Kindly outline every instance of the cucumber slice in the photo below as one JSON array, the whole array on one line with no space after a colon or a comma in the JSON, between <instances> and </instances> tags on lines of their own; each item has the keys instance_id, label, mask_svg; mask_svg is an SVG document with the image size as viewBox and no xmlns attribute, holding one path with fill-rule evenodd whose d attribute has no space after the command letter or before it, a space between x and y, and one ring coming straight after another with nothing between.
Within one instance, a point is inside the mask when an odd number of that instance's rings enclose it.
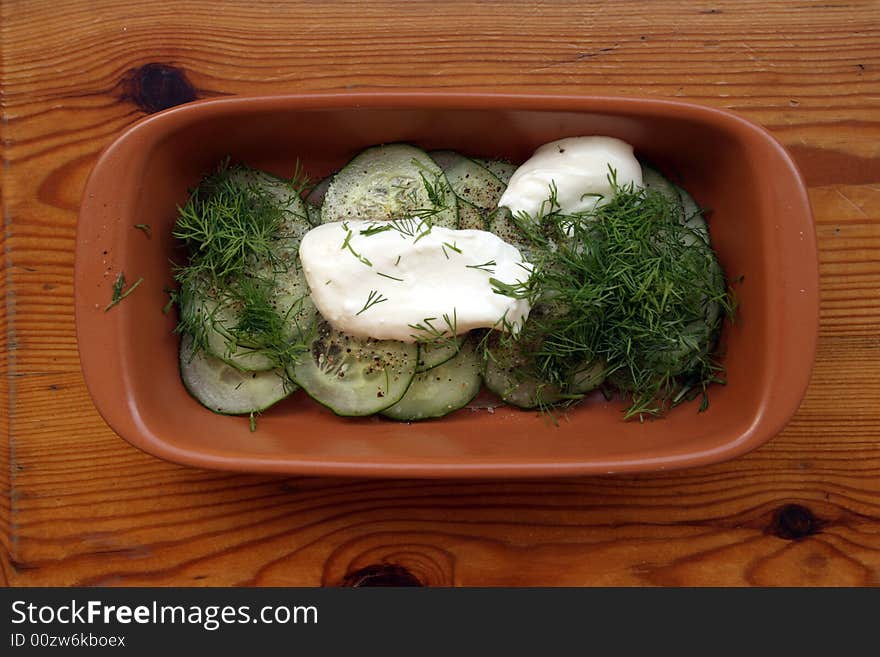
<instances>
[{"instance_id":1,"label":"cucumber slice","mask_svg":"<svg viewBox=\"0 0 880 657\"><path fill-rule=\"evenodd\" d=\"M458 224L458 213L455 195L442 170L425 151L407 144L393 144L371 147L361 152L333 177L327 190L322 207L322 223L352 219L385 220L415 217L422 219L428 224L456 228Z\"/></svg>"},{"instance_id":2,"label":"cucumber slice","mask_svg":"<svg viewBox=\"0 0 880 657\"><path fill-rule=\"evenodd\" d=\"M458 197L477 207L487 211L496 208L499 200L504 191L506 185L486 168L474 161L453 151L431 151L429 154L442 168L453 190Z\"/></svg>"},{"instance_id":3,"label":"cucumber slice","mask_svg":"<svg viewBox=\"0 0 880 657\"><path fill-rule=\"evenodd\" d=\"M496 177L506 185L518 167L517 165L513 164L506 160L496 159L474 158L474 161L487 169Z\"/></svg>"},{"instance_id":4,"label":"cucumber slice","mask_svg":"<svg viewBox=\"0 0 880 657\"><path fill-rule=\"evenodd\" d=\"M495 209L506 185L487 169L476 162L454 151L445 150L443 151L432 151L428 153L443 170L459 201L459 228L485 230L486 214Z\"/></svg>"},{"instance_id":5,"label":"cucumber slice","mask_svg":"<svg viewBox=\"0 0 880 657\"><path fill-rule=\"evenodd\" d=\"M675 204L681 207L681 199L674 184L672 183L655 168L647 164L642 163L641 167L644 187L650 190L658 191Z\"/></svg>"},{"instance_id":6,"label":"cucumber slice","mask_svg":"<svg viewBox=\"0 0 880 657\"><path fill-rule=\"evenodd\" d=\"M297 389L296 385L289 381L285 375L275 370L262 372L243 372L232 367L223 361L204 352L193 352L193 339L188 335L183 335L180 343L179 358L181 378L186 388L194 398L207 408L216 413L237 415L261 412L288 396Z\"/></svg>"},{"instance_id":7,"label":"cucumber slice","mask_svg":"<svg viewBox=\"0 0 880 657\"><path fill-rule=\"evenodd\" d=\"M554 404L566 398L559 386L541 380L527 373L531 367L530 359L524 353L519 343L514 340L501 340L498 332L494 331L488 338L483 376L486 387L508 403L526 409L530 409Z\"/></svg>"},{"instance_id":8,"label":"cucumber slice","mask_svg":"<svg viewBox=\"0 0 880 657\"><path fill-rule=\"evenodd\" d=\"M458 354L450 360L426 372L416 374L411 385L401 399L392 406L382 411L382 415L399 421L414 421L441 417L465 406L478 394L481 384L481 364L476 354L473 341L467 339Z\"/></svg>"},{"instance_id":9,"label":"cucumber slice","mask_svg":"<svg viewBox=\"0 0 880 657\"><path fill-rule=\"evenodd\" d=\"M577 394L584 394L597 388L605 381L606 364L600 360L583 362L571 375L567 387L570 392Z\"/></svg>"},{"instance_id":10,"label":"cucumber slice","mask_svg":"<svg viewBox=\"0 0 880 657\"><path fill-rule=\"evenodd\" d=\"M674 186L680 198L682 206L685 224L693 230L697 234L708 244L709 240L708 228L702 210L690 194L683 187Z\"/></svg>"},{"instance_id":11,"label":"cucumber slice","mask_svg":"<svg viewBox=\"0 0 880 657\"><path fill-rule=\"evenodd\" d=\"M488 214L486 221L486 229L510 244L517 247L526 262L530 261L531 254L531 250L521 231L514 221L509 208L505 207L499 207Z\"/></svg>"},{"instance_id":12,"label":"cucumber slice","mask_svg":"<svg viewBox=\"0 0 880 657\"><path fill-rule=\"evenodd\" d=\"M239 324L240 308L231 302L220 298L218 293L202 280L186 282L181 286L179 301L182 323L191 327L199 334L198 342L213 356L224 361L229 365L243 371L260 371L272 369L276 364L257 343L236 335Z\"/></svg>"},{"instance_id":13,"label":"cucumber slice","mask_svg":"<svg viewBox=\"0 0 880 657\"><path fill-rule=\"evenodd\" d=\"M374 414L392 405L401 399L412 381L418 359L418 345L388 340L381 341L352 337L335 330L329 324L321 321L309 353L287 368L288 374L315 400L341 416L362 416Z\"/></svg>"},{"instance_id":14,"label":"cucumber slice","mask_svg":"<svg viewBox=\"0 0 880 657\"><path fill-rule=\"evenodd\" d=\"M459 229L465 229L486 230L486 219L485 212L479 208L461 198L457 200L458 205L459 221Z\"/></svg>"},{"instance_id":15,"label":"cucumber slice","mask_svg":"<svg viewBox=\"0 0 880 657\"><path fill-rule=\"evenodd\" d=\"M419 348L419 359L416 371L417 374L427 371L444 363L455 357L460 352L465 336L459 336L455 341L451 340L447 340L436 342L428 342L420 343Z\"/></svg>"},{"instance_id":16,"label":"cucumber slice","mask_svg":"<svg viewBox=\"0 0 880 657\"><path fill-rule=\"evenodd\" d=\"M282 210L282 222L276 238L279 247L291 250L297 250L302 236L311 228L308 211L306 204L300 196L299 191L292 183L266 172L247 167L240 167L231 173L231 180L238 182L244 186L248 186L258 193L264 193L274 200Z\"/></svg>"}]
</instances>

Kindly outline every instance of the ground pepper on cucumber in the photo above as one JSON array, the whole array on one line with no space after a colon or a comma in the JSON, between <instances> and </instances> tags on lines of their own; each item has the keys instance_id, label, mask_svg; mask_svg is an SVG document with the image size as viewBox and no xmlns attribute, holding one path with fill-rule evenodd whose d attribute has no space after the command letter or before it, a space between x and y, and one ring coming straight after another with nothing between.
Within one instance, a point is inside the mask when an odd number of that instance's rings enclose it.
<instances>
[{"instance_id":1,"label":"ground pepper on cucumber","mask_svg":"<svg viewBox=\"0 0 880 657\"><path fill-rule=\"evenodd\" d=\"M630 145L609 137L574 137L545 144L524 164L473 158L450 150L427 152L407 143L366 148L336 173L310 186L299 170L288 180L227 160L206 176L181 208L173 233L187 253L175 270L181 377L191 396L216 413L257 415L299 389L340 416L379 415L402 422L438 418L469 405L484 387L512 406L553 412L577 403L596 390L625 400L623 419L658 417L680 403L700 398L699 411L708 405L707 387L724 379L716 348L722 324L735 313L735 301L712 247L703 212L690 194L634 155Z\"/></svg>"}]
</instances>

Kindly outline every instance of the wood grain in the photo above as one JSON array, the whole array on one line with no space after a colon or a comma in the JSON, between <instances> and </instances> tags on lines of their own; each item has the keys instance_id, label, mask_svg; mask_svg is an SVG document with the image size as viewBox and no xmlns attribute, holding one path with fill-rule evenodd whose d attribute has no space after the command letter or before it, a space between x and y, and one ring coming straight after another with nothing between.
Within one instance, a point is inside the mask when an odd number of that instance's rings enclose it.
<instances>
[{"instance_id":1,"label":"wood grain","mask_svg":"<svg viewBox=\"0 0 880 657\"><path fill-rule=\"evenodd\" d=\"M430 585L880 585L880 92L880 5L876 2L539 2L169 2L5 0L0 6L0 135L2 139L3 275L0 453L2 585L319 585L407 583ZM792 151L808 182L820 246L821 328L814 377L802 407L785 431L764 447L729 464L655 475L491 483L289 479L208 472L167 464L134 450L110 431L92 407L79 370L72 304L73 250L79 194L99 151L129 125L151 111L196 98L235 94L394 88L673 96L732 110L765 125Z\"/></svg>"}]
</instances>

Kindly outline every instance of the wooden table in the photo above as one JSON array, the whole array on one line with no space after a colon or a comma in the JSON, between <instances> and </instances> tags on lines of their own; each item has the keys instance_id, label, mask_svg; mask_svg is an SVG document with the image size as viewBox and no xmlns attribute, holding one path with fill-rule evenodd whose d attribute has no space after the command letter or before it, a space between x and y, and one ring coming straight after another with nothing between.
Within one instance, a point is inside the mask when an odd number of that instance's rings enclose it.
<instances>
[{"instance_id":1,"label":"wooden table","mask_svg":"<svg viewBox=\"0 0 880 657\"><path fill-rule=\"evenodd\" d=\"M4 0L0 16L3 245L2 366L0 583L10 585L317 585L403 583L437 585L880 585L880 2L747 1L743 2L541 2L173 2ZM92 405L80 374L73 315L73 254L79 195L100 149L145 114L188 100L222 95L416 87L431 89L635 95L678 98L734 110L768 127L792 152L809 185L821 251L821 328L814 377L802 407L783 433L759 450L727 464L667 474L500 482L384 481L249 476L196 470L159 461L132 448L108 429Z\"/></svg>"}]
</instances>

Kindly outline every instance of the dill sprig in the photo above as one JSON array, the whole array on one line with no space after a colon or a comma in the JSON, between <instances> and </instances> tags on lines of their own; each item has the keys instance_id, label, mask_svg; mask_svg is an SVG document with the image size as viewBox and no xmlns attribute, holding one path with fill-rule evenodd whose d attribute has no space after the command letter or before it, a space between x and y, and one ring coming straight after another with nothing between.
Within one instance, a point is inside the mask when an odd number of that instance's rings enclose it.
<instances>
[{"instance_id":1,"label":"dill sprig","mask_svg":"<svg viewBox=\"0 0 880 657\"><path fill-rule=\"evenodd\" d=\"M305 297L290 302L278 296L274 276L297 265L296 254L287 248L289 215L306 181L298 164L292 180L261 179L264 173L242 166L230 164L228 158L191 192L187 201L181 208L172 234L186 246L187 260L175 268L175 278L180 287L169 294L181 310L176 332L192 336L194 352L208 349L211 332L221 334L226 341L226 357L242 352L259 352L280 368L306 351L313 326L309 323Z\"/></svg>"},{"instance_id":2,"label":"dill sprig","mask_svg":"<svg viewBox=\"0 0 880 657\"><path fill-rule=\"evenodd\" d=\"M341 246L341 250L347 250L364 265L371 267L373 266L371 261L356 251L351 244L351 240L353 236L353 231L349 229L347 223L343 223L343 227L347 232L346 236Z\"/></svg>"},{"instance_id":3,"label":"dill sprig","mask_svg":"<svg viewBox=\"0 0 880 657\"><path fill-rule=\"evenodd\" d=\"M247 181L248 170L224 162L217 171L206 178L192 193L184 206L179 208L178 217L172 235L184 243L189 253L188 263L179 276L193 277L207 275L214 284L222 284L223 280L238 278L258 259L274 259L274 246L283 225L283 207L263 189Z\"/></svg>"},{"instance_id":4,"label":"dill sprig","mask_svg":"<svg viewBox=\"0 0 880 657\"><path fill-rule=\"evenodd\" d=\"M427 317L418 323L407 326L417 333L411 334L417 343L432 347L441 347L451 343L456 345L457 350L460 346L461 342L458 335L457 314L457 309L453 308L453 314L445 313L440 317ZM434 324L442 321L442 326Z\"/></svg>"},{"instance_id":5,"label":"dill sprig","mask_svg":"<svg viewBox=\"0 0 880 657\"><path fill-rule=\"evenodd\" d=\"M613 194L592 210L576 214L561 213L553 188L538 217L519 215L512 218L530 248L533 270L530 279L513 285L490 278L495 293L528 299L534 310L518 335L503 337L527 346L528 375L566 391L577 368L591 362L605 362L608 380L630 400L625 418L656 416L696 394L703 394L702 409L708 402L705 394L709 384L723 381L722 369L713 352L724 316L732 317L734 306L721 269L711 248L681 221L678 207L659 191L617 185L616 176L610 172Z\"/></svg>"},{"instance_id":6,"label":"dill sprig","mask_svg":"<svg viewBox=\"0 0 880 657\"><path fill-rule=\"evenodd\" d=\"M108 311L119 303L128 296L143 282L143 277L140 278L127 289L125 289L126 280L125 279L124 273L120 272L116 280L112 289L111 301L104 307L104 312Z\"/></svg>"},{"instance_id":7,"label":"dill sprig","mask_svg":"<svg viewBox=\"0 0 880 657\"><path fill-rule=\"evenodd\" d=\"M369 291L368 297L364 305L355 315L359 315L376 305L383 302L389 300L376 290Z\"/></svg>"},{"instance_id":8,"label":"dill sprig","mask_svg":"<svg viewBox=\"0 0 880 657\"><path fill-rule=\"evenodd\" d=\"M494 260L490 260L484 263L470 265L466 265L467 268L475 269L491 274L495 273L494 269L497 265L497 262Z\"/></svg>"}]
</instances>

